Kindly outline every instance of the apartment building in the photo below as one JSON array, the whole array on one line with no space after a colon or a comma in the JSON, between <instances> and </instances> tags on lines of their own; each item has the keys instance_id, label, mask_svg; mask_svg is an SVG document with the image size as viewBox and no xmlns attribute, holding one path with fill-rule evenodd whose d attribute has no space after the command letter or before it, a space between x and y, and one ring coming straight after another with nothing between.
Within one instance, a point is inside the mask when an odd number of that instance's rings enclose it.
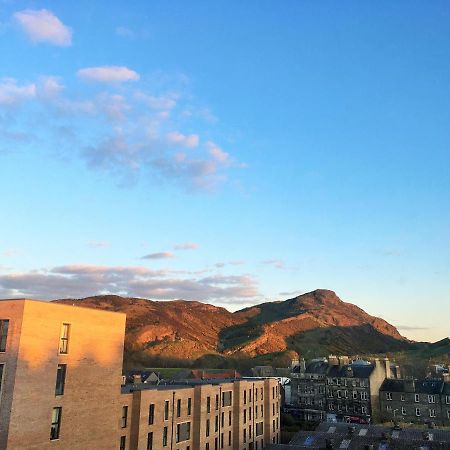
<instances>
[{"instance_id":1,"label":"apartment building","mask_svg":"<svg viewBox=\"0 0 450 450\"><path fill-rule=\"evenodd\" d=\"M225 380L197 380L177 381L178 384L151 386L139 382L122 386L122 361L126 318L124 314L66 305L22 299L0 301L0 449L60 449L83 450L89 449L148 450L217 450L222 449L261 450L269 443L279 443L279 411L280 389L277 379L252 378Z\"/></svg>"},{"instance_id":2,"label":"apartment building","mask_svg":"<svg viewBox=\"0 0 450 450\"><path fill-rule=\"evenodd\" d=\"M386 380L380 388L380 408L383 421L393 421L413 423L428 423L432 422L441 425L450 426L450 382L439 379L430 379L418 380L412 379Z\"/></svg>"},{"instance_id":3,"label":"apartment building","mask_svg":"<svg viewBox=\"0 0 450 450\"><path fill-rule=\"evenodd\" d=\"M342 421L356 423L369 423L379 421L379 389L385 379L393 376L389 359L381 360L375 359L371 362L359 359L351 361L347 356L330 356L327 360L321 359L313 360L307 365L303 360L295 370L291 377L293 405L303 420L316 422L324 420L333 421Z\"/></svg>"}]
</instances>

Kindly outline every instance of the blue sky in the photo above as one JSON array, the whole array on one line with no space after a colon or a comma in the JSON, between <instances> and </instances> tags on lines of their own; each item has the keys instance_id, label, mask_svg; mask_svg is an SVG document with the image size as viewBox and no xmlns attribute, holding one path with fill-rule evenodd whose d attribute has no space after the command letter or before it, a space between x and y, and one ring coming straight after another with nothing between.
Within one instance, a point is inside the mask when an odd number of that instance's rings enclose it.
<instances>
[{"instance_id":1,"label":"blue sky","mask_svg":"<svg viewBox=\"0 0 450 450\"><path fill-rule=\"evenodd\" d=\"M4 0L0 2L0 297L25 296L36 298L80 297L107 291L156 299L186 298L203 300L234 309L267 300L283 299L318 288L332 289L341 297L398 326L403 334L414 339L436 340L449 335L450 300L450 178L450 4L444 1L357 2L273 1L228 2L138 1L19 2Z\"/></svg>"}]
</instances>

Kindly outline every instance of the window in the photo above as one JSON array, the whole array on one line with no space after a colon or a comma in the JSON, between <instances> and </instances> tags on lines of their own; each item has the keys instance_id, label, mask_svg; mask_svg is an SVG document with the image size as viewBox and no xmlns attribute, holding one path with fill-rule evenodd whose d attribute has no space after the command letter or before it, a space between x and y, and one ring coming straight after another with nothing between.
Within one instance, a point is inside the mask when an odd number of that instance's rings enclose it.
<instances>
[{"instance_id":1,"label":"window","mask_svg":"<svg viewBox=\"0 0 450 450\"><path fill-rule=\"evenodd\" d=\"M265 406L261 405L261 417L263 417L264 413L264 407Z\"/></svg>"},{"instance_id":2,"label":"window","mask_svg":"<svg viewBox=\"0 0 450 450\"><path fill-rule=\"evenodd\" d=\"M148 424L150 425L154 424L155 406L155 404L150 404L149 407L149 413Z\"/></svg>"},{"instance_id":3,"label":"window","mask_svg":"<svg viewBox=\"0 0 450 450\"><path fill-rule=\"evenodd\" d=\"M386 395L386 400L391 401L392 399L392 394L391 392L387 392Z\"/></svg>"},{"instance_id":4,"label":"window","mask_svg":"<svg viewBox=\"0 0 450 450\"><path fill-rule=\"evenodd\" d=\"M206 422L206 437L209 437L210 433L210 419L207 419Z\"/></svg>"},{"instance_id":5,"label":"window","mask_svg":"<svg viewBox=\"0 0 450 450\"><path fill-rule=\"evenodd\" d=\"M177 399L176 413L177 417L180 417L181 415L181 399Z\"/></svg>"},{"instance_id":6,"label":"window","mask_svg":"<svg viewBox=\"0 0 450 450\"><path fill-rule=\"evenodd\" d=\"M50 440L52 440L59 439L61 422L62 408L60 407L54 407L52 413L52 420L51 425Z\"/></svg>"},{"instance_id":7,"label":"window","mask_svg":"<svg viewBox=\"0 0 450 450\"><path fill-rule=\"evenodd\" d=\"M450 410L447 410L447 418L450 419Z\"/></svg>"},{"instance_id":8,"label":"window","mask_svg":"<svg viewBox=\"0 0 450 450\"><path fill-rule=\"evenodd\" d=\"M191 415L192 405L192 399L190 398L188 398L187 405L187 415Z\"/></svg>"},{"instance_id":9,"label":"window","mask_svg":"<svg viewBox=\"0 0 450 450\"><path fill-rule=\"evenodd\" d=\"M164 420L168 420L169 418L169 401L167 400L165 401L164 414Z\"/></svg>"},{"instance_id":10,"label":"window","mask_svg":"<svg viewBox=\"0 0 450 450\"><path fill-rule=\"evenodd\" d=\"M431 409L430 408L429 413L430 418L435 418L436 416L436 411L435 409Z\"/></svg>"},{"instance_id":11,"label":"window","mask_svg":"<svg viewBox=\"0 0 450 450\"><path fill-rule=\"evenodd\" d=\"M419 394L415 394L414 399L414 400L416 403L419 402Z\"/></svg>"},{"instance_id":12,"label":"window","mask_svg":"<svg viewBox=\"0 0 450 450\"><path fill-rule=\"evenodd\" d=\"M168 428L166 425L163 429L163 434L162 443L163 447L166 447L168 443Z\"/></svg>"},{"instance_id":13,"label":"window","mask_svg":"<svg viewBox=\"0 0 450 450\"><path fill-rule=\"evenodd\" d=\"M249 394L249 402L253 401L252 400L252 390L250 389L248 390Z\"/></svg>"},{"instance_id":14,"label":"window","mask_svg":"<svg viewBox=\"0 0 450 450\"><path fill-rule=\"evenodd\" d=\"M275 419L273 419L272 424L272 431L275 432L276 431L275 424Z\"/></svg>"},{"instance_id":15,"label":"window","mask_svg":"<svg viewBox=\"0 0 450 450\"><path fill-rule=\"evenodd\" d=\"M401 401L404 402L405 400L405 395L403 394L401 394Z\"/></svg>"},{"instance_id":16,"label":"window","mask_svg":"<svg viewBox=\"0 0 450 450\"><path fill-rule=\"evenodd\" d=\"M243 442L246 443L247 439L247 431L245 428L243 431Z\"/></svg>"},{"instance_id":17,"label":"window","mask_svg":"<svg viewBox=\"0 0 450 450\"><path fill-rule=\"evenodd\" d=\"M224 446L224 435L225 434L221 433L220 446L220 448L223 448Z\"/></svg>"},{"instance_id":18,"label":"window","mask_svg":"<svg viewBox=\"0 0 450 450\"><path fill-rule=\"evenodd\" d=\"M446 395L445 400L446 398L446 404L450 404L450 395Z\"/></svg>"},{"instance_id":19,"label":"window","mask_svg":"<svg viewBox=\"0 0 450 450\"><path fill-rule=\"evenodd\" d=\"M205 450L210 450L210 448L209 443L206 443L205 448Z\"/></svg>"},{"instance_id":20,"label":"window","mask_svg":"<svg viewBox=\"0 0 450 450\"><path fill-rule=\"evenodd\" d=\"M192 422L187 422L183 423L177 424L176 429L176 442L182 442L190 439L191 423Z\"/></svg>"},{"instance_id":21,"label":"window","mask_svg":"<svg viewBox=\"0 0 450 450\"><path fill-rule=\"evenodd\" d=\"M247 392L245 389L243 392L243 403L246 404L247 402Z\"/></svg>"},{"instance_id":22,"label":"window","mask_svg":"<svg viewBox=\"0 0 450 450\"><path fill-rule=\"evenodd\" d=\"M0 320L0 352L5 352L6 350L7 338L9 326L9 320Z\"/></svg>"},{"instance_id":23,"label":"window","mask_svg":"<svg viewBox=\"0 0 450 450\"><path fill-rule=\"evenodd\" d=\"M67 365L65 364L59 364L57 368L57 372L55 390L55 396L62 395L64 394L65 381L66 375L66 369Z\"/></svg>"},{"instance_id":24,"label":"window","mask_svg":"<svg viewBox=\"0 0 450 450\"><path fill-rule=\"evenodd\" d=\"M207 413L210 413L211 409L211 399L208 395L207 400Z\"/></svg>"},{"instance_id":25,"label":"window","mask_svg":"<svg viewBox=\"0 0 450 450\"><path fill-rule=\"evenodd\" d=\"M248 411L249 411L249 420L253 419L252 418L252 408L250 407Z\"/></svg>"},{"instance_id":26,"label":"window","mask_svg":"<svg viewBox=\"0 0 450 450\"><path fill-rule=\"evenodd\" d=\"M153 450L153 432L149 432L147 436L147 450Z\"/></svg>"},{"instance_id":27,"label":"window","mask_svg":"<svg viewBox=\"0 0 450 450\"><path fill-rule=\"evenodd\" d=\"M247 410L244 409L243 414L244 412L243 419L243 423L246 424L247 420Z\"/></svg>"},{"instance_id":28,"label":"window","mask_svg":"<svg viewBox=\"0 0 450 450\"><path fill-rule=\"evenodd\" d=\"M362 406L361 409L362 414L367 414L367 408L364 406Z\"/></svg>"},{"instance_id":29,"label":"window","mask_svg":"<svg viewBox=\"0 0 450 450\"><path fill-rule=\"evenodd\" d=\"M435 403L436 401L436 396L434 395L428 395L428 403Z\"/></svg>"},{"instance_id":30,"label":"window","mask_svg":"<svg viewBox=\"0 0 450 450\"><path fill-rule=\"evenodd\" d=\"M4 375L5 369L5 364L0 364L0 399L1 397L3 382Z\"/></svg>"},{"instance_id":31,"label":"window","mask_svg":"<svg viewBox=\"0 0 450 450\"><path fill-rule=\"evenodd\" d=\"M222 392L222 407L224 407L231 406L232 402L232 391Z\"/></svg>"},{"instance_id":32,"label":"window","mask_svg":"<svg viewBox=\"0 0 450 450\"><path fill-rule=\"evenodd\" d=\"M126 448L126 436L121 436L120 439L120 450L125 450Z\"/></svg>"},{"instance_id":33,"label":"window","mask_svg":"<svg viewBox=\"0 0 450 450\"><path fill-rule=\"evenodd\" d=\"M61 329L60 339L59 352L61 354L67 354L68 352L69 337L70 331L70 324L64 323L63 322Z\"/></svg>"},{"instance_id":34,"label":"window","mask_svg":"<svg viewBox=\"0 0 450 450\"><path fill-rule=\"evenodd\" d=\"M416 415L418 418L421 414L421 412L420 408L416 408L415 412L416 410Z\"/></svg>"},{"instance_id":35,"label":"window","mask_svg":"<svg viewBox=\"0 0 450 450\"><path fill-rule=\"evenodd\" d=\"M220 395L216 394L215 401L215 409L218 410L219 408L219 396Z\"/></svg>"},{"instance_id":36,"label":"window","mask_svg":"<svg viewBox=\"0 0 450 450\"><path fill-rule=\"evenodd\" d=\"M259 436L263 434L263 422L260 422L256 424L256 436Z\"/></svg>"},{"instance_id":37,"label":"window","mask_svg":"<svg viewBox=\"0 0 450 450\"><path fill-rule=\"evenodd\" d=\"M219 417L217 416L215 416L215 432L217 432L219 427Z\"/></svg>"},{"instance_id":38,"label":"window","mask_svg":"<svg viewBox=\"0 0 450 450\"><path fill-rule=\"evenodd\" d=\"M392 412L392 406L391 405L387 405L386 408L386 410L390 412L391 410Z\"/></svg>"},{"instance_id":39,"label":"window","mask_svg":"<svg viewBox=\"0 0 450 450\"><path fill-rule=\"evenodd\" d=\"M224 427L224 422L225 418L224 420L225 415L223 411L221 414L221 426Z\"/></svg>"},{"instance_id":40,"label":"window","mask_svg":"<svg viewBox=\"0 0 450 450\"><path fill-rule=\"evenodd\" d=\"M232 422L232 413L233 412L229 411L229 416L228 425L231 426Z\"/></svg>"},{"instance_id":41,"label":"window","mask_svg":"<svg viewBox=\"0 0 450 450\"><path fill-rule=\"evenodd\" d=\"M353 399L357 399L358 397L358 393L357 391L353 391L352 393Z\"/></svg>"},{"instance_id":42,"label":"window","mask_svg":"<svg viewBox=\"0 0 450 450\"><path fill-rule=\"evenodd\" d=\"M261 388L260 391L261 391L260 398L262 401L264 396L263 393L263 388Z\"/></svg>"},{"instance_id":43,"label":"window","mask_svg":"<svg viewBox=\"0 0 450 450\"><path fill-rule=\"evenodd\" d=\"M121 425L122 428L126 428L127 427L128 411L128 406L123 406L122 408Z\"/></svg>"}]
</instances>

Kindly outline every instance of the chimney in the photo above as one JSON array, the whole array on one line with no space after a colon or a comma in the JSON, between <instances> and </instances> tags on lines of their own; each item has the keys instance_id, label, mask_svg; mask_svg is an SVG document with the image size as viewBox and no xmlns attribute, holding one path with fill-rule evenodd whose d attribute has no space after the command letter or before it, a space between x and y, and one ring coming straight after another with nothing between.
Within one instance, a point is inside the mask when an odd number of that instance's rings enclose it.
<instances>
[{"instance_id":1,"label":"chimney","mask_svg":"<svg viewBox=\"0 0 450 450\"><path fill-rule=\"evenodd\" d=\"M329 365L333 366L337 366L339 365L339 361L337 356L331 355L328 357L328 361Z\"/></svg>"},{"instance_id":2,"label":"chimney","mask_svg":"<svg viewBox=\"0 0 450 450\"><path fill-rule=\"evenodd\" d=\"M133 382L134 384L138 384L142 383L142 378L141 374L137 374L133 375Z\"/></svg>"},{"instance_id":3,"label":"chimney","mask_svg":"<svg viewBox=\"0 0 450 450\"><path fill-rule=\"evenodd\" d=\"M388 358L384 358L384 362L386 375L386 378L391 378L391 374L390 361Z\"/></svg>"},{"instance_id":4,"label":"chimney","mask_svg":"<svg viewBox=\"0 0 450 450\"><path fill-rule=\"evenodd\" d=\"M405 392L414 393L415 391L415 382L414 378L410 377L409 377L404 380L404 384Z\"/></svg>"},{"instance_id":5,"label":"chimney","mask_svg":"<svg viewBox=\"0 0 450 450\"><path fill-rule=\"evenodd\" d=\"M349 364L349 357L347 356L342 356L338 357L339 364L340 366L344 366Z\"/></svg>"}]
</instances>

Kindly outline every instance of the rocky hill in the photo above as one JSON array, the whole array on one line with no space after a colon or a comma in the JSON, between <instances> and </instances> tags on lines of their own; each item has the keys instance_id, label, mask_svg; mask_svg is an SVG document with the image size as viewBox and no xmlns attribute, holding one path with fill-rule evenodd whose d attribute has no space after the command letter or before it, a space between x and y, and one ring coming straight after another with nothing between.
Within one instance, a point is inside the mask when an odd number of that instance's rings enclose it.
<instances>
[{"instance_id":1,"label":"rocky hill","mask_svg":"<svg viewBox=\"0 0 450 450\"><path fill-rule=\"evenodd\" d=\"M411 344L399 334L396 328L382 319L371 316L355 305L340 300L334 292L327 290L318 290L281 302L268 302L232 313L223 308L195 301L157 301L108 295L76 299L57 300L58 302L127 313L126 342L127 355L139 354L141 359L157 357L171 359L175 362L190 361L210 355L220 358L259 358L265 355L278 355L293 351L303 355L335 353L378 353L408 349Z\"/></svg>"}]
</instances>

